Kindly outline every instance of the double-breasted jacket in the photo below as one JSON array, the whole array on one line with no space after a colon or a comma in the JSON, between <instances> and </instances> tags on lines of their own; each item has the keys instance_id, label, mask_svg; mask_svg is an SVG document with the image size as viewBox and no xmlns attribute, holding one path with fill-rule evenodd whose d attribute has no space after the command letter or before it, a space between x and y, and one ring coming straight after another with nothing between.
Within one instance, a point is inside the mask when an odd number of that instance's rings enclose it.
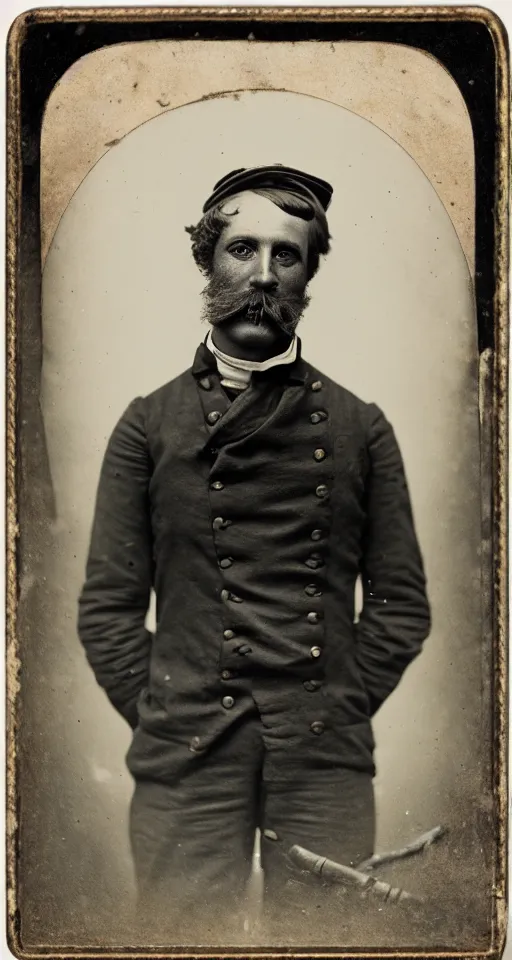
<instances>
[{"instance_id":1,"label":"double-breasted jacket","mask_svg":"<svg viewBox=\"0 0 512 960\"><path fill-rule=\"evenodd\" d=\"M371 717L397 684L429 633L430 615L422 557L417 540L402 459L393 431L379 407L362 401L301 358L253 376L249 387L231 403L221 385L214 358L203 342L190 369L148 396L133 400L110 437L101 471L85 580L79 602L78 631L91 666L112 703L134 728L126 762L134 777L175 782L193 765L206 762L216 742L249 716L260 715L268 776L293 775L340 765L374 773ZM151 590L156 594L156 631L146 629ZM363 611L355 618L355 584L360 576L363 589Z\"/></svg>"}]
</instances>

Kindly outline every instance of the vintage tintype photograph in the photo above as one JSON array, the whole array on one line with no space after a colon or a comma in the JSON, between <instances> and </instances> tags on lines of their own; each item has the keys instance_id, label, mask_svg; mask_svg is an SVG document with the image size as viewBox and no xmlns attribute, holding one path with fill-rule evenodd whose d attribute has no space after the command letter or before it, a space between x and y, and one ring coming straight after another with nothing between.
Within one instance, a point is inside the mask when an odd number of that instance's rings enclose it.
<instances>
[{"instance_id":1,"label":"vintage tintype photograph","mask_svg":"<svg viewBox=\"0 0 512 960\"><path fill-rule=\"evenodd\" d=\"M8 294L9 693L9 937L15 956L339 954L499 956L505 929L506 472L508 113L507 38L498 19L483 9L110 9L69 10L35 10L15 21L9 40Z\"/></svg>"}]
</instances>

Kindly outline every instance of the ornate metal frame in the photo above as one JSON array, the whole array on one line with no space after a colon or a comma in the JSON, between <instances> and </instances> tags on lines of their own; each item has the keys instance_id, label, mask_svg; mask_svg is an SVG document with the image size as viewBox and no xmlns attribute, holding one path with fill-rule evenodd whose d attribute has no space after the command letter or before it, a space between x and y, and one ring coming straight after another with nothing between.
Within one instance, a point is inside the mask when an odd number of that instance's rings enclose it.
<instances>
[{"instance_id":1,"label":"ornate metal frame","mask_svg":"<svg viewBox=\"0 0 512 960\"><path fill-rule=\"evenodd\" d=\"M25 353L29 348L27 338L27 313L37 294L37 275L21 276L20 233L27 229L22 197L27 145L22 127L22 48L29 32L35 25L95 23L140 25L201 23L216 24L217 34L233 23L251 24L253 29L262 24L360 24L391 24L398 28L408 24L479 23L485 27L493 40L496 62L496 113L487 120L494 125L496 148L493 199L493 262L494 288L491 306L479 319L491 336L481 338L480 373L480 410L483 464L487 489L482 492L491 504L482 546L492 570L483 602L491 627L487 637L493 672L493 776L497 822L493 928L489 951L451 955L479 958L500 956L506 935L508 782L507 778L508 666L508 523L508 381L509 159L509 65L506 32L496 15L481 7L257 7L131 7L38 8L19 16L12 25L8 39L7 168L7 524L7 632L6 655L7 687L7 804L8 942L16 957L62 957L70 955L57 950L26 951L20 941L17 866L18 838L17 741L19 725L20 666L17 621L20 591L19 568L21 463L20 412L25 374ZM157 956L151 953L107 949L74 949L74 957ZM256 957L292 955L287 953L250 951ZM392 956L384 950L360 956ZM449 956L431 951L414 956ZM321 956L314 951L295 955ZM344 950L331 956L348 956Z\"/></svg>"}]
</instances>

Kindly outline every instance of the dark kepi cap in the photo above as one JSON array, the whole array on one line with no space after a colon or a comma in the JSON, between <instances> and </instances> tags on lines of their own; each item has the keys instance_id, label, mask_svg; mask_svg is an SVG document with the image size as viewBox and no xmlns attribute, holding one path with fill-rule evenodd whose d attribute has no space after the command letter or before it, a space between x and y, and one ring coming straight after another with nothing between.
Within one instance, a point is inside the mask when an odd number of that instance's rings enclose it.
<instances>
[{"instance_id":1,"label":"dark kepi cap","mask_svg":"<svg viewBox=\"0 0 512 960\"><path fill-rule=\"evenodd\" d=\"M279 164L273 165L238 169L226 175L217 182L211 195L203 206L203 214L219 203L245 190L251 190L259 188L271 188L284 189L301 197L318 202L325 212L330 204L333 191L332 186L326 181L296 169Z\"/></svg>"}]
</instances>

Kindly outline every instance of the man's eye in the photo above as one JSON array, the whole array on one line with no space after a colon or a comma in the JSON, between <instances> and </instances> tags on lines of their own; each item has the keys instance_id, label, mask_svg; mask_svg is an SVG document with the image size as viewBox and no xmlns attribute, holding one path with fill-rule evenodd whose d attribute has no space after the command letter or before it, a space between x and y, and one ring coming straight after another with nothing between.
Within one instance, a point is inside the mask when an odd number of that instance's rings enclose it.
<instances>
[{"instance_id":1,"label":"man's eye","mask_svg":"<svg viewBox=\"0 0 512 960\"><path fill-rule=\"evenodd\" d=\"M282 264L292 264L297 262L298 258L296 254L292 251L288 250L282 250L277 252L276 257L277 261Z\"/></svg>"},{"instance_id":2,"label":"man's eye","mask_svg":"<svg viewBox=\"0 0 512 960\"><path fill-rule=\"evenodd\" d=\"M252 249L245 244L241 243L237 243L230 247L229 252L236 257L240 259L249 259L253 253Z\"/></svg>"}]
</instances>

